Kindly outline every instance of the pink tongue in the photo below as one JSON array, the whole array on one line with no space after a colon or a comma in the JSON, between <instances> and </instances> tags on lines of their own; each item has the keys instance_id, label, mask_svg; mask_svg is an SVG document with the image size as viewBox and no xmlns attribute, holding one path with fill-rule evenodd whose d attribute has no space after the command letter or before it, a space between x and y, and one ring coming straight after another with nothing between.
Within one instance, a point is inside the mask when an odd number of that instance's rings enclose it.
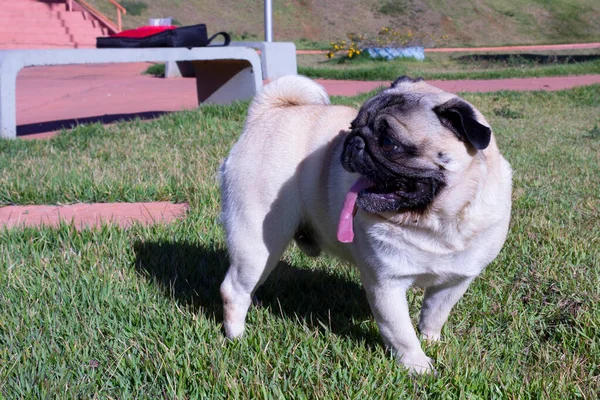
<instances>
[{"instance_id":1,"label":"pink tongue","mask_svg":"<svg viewBox=\"0 0 600 400\"><path fill-rule=\"evenodd\" d=\"M346 196L344 201L339 220L337 232L337 239L343 243L350 243L354 240L353 223L354 212L357 198L360 191L374 185L366 178L361 177L353 184Z\"/></svg>"}]
</instances>

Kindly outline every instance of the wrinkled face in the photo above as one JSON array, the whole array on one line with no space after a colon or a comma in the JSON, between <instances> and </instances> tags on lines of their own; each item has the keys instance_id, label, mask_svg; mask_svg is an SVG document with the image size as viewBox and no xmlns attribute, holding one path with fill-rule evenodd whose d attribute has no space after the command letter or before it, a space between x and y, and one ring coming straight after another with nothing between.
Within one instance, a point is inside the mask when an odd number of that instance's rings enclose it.
<instances>
[{"instance_id":1,"label":"wrinkled face","mask_svg":"<svg viewBox=\"0 0 600 400\"><path fill-rule=\"evenodd\" d=\"M449 174L459 169L489 144L491 133L489 128L479 123L472 106L455 96L441 91L426 84L422 81L403 77L394 82L391 89L386 90L367 101L363 106L351 126L352 131L346 139L342 154L342 165L347 171L360 174L370 181L369 187L359 192L357 206L367 212L396 212L424 210L444 187Z\"/></svg>"}]
</instances>

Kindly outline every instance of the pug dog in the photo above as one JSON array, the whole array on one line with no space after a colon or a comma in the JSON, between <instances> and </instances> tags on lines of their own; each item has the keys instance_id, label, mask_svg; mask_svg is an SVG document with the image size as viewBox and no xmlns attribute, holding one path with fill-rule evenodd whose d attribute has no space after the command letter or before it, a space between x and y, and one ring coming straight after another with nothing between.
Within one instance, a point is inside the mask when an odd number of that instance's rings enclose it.
<instances>
[{"instance_id":1,"label":"pug dog","mask_svg":"<svg viewBox=\"0 0 600 400\"><path fill-rule=\"evenodd\" d=\"M357 266L373 314L385 343L400 363L414 373L424 373L432 370L432 361L424 352L410 318L405 292L412 286L425 288L418 329L425 340L437 340L452 308L465 292L470 284L499 253L506 239L511 211L511 167L499 151L489 124L478 110L464 99L430 85L421 79L399 78L390 87L366 101L360 110L330 105L326 91L313 81L301 76L286 76L269 84L252 101L242 134L221 167L222 216L231 264L220 288L224 309L224 330L229 339L239 337L244 332L245 319L255 291L267 278L292 240L308 255L315 256L323 250Z\"/></svg>"}]
</instances>

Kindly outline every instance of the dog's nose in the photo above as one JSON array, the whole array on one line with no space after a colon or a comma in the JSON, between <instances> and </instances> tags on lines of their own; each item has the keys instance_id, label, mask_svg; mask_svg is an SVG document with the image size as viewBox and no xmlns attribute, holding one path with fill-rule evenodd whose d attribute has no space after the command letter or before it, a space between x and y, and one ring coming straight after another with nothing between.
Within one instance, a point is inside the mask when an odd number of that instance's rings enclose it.
<instances>
[{"instance_id":1,"label":"dog's nose","mask_svg":"<svg viewBox=\"0 0 600 400\"><path fill-rule=\"evenodd\" d=\"M363 138L357 135L356 135L349 140L348 145L348 150L354 155L358 155L362 151L365 149L365 143Z\"/></svg>"},{"instance_id":2,"label":"dog's nose","mask_svg":"<svg viewBox=\"0 0 600 400\"><path fill-rule=\"evenodd\" d=\"M349 136L345 141L342 153L342 165L347 171L352 172L358 172L359 166L363 164L363 159L365 155L366 144L364 139L359 135L355 134L354 136Z\"/></svg>"}]
</instances>

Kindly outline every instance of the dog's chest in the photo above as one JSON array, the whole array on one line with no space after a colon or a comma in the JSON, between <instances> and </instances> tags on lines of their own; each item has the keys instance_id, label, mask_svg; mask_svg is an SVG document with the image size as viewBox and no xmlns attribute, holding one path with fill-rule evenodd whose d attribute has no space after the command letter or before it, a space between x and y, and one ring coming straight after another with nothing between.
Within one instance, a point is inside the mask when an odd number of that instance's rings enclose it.
<instances>
[{"instance_id":1,"label":"dog's chest","mask_svg":"<svg viewBox=\"0 0 600 400\"><path fill-rule=\"evenodd\" d=\"M354 252L358 266L372 269L375 274L381 277L397 277L410 276L415 278L417 282L429 282L439 284L439 279L448 280L478 275L487 263L483 261L479 253L483 250L463 241L458 235L453 238L410 227L395 227L388 224L381 224L358 230Z\"/></svg>"}]
</instances>

